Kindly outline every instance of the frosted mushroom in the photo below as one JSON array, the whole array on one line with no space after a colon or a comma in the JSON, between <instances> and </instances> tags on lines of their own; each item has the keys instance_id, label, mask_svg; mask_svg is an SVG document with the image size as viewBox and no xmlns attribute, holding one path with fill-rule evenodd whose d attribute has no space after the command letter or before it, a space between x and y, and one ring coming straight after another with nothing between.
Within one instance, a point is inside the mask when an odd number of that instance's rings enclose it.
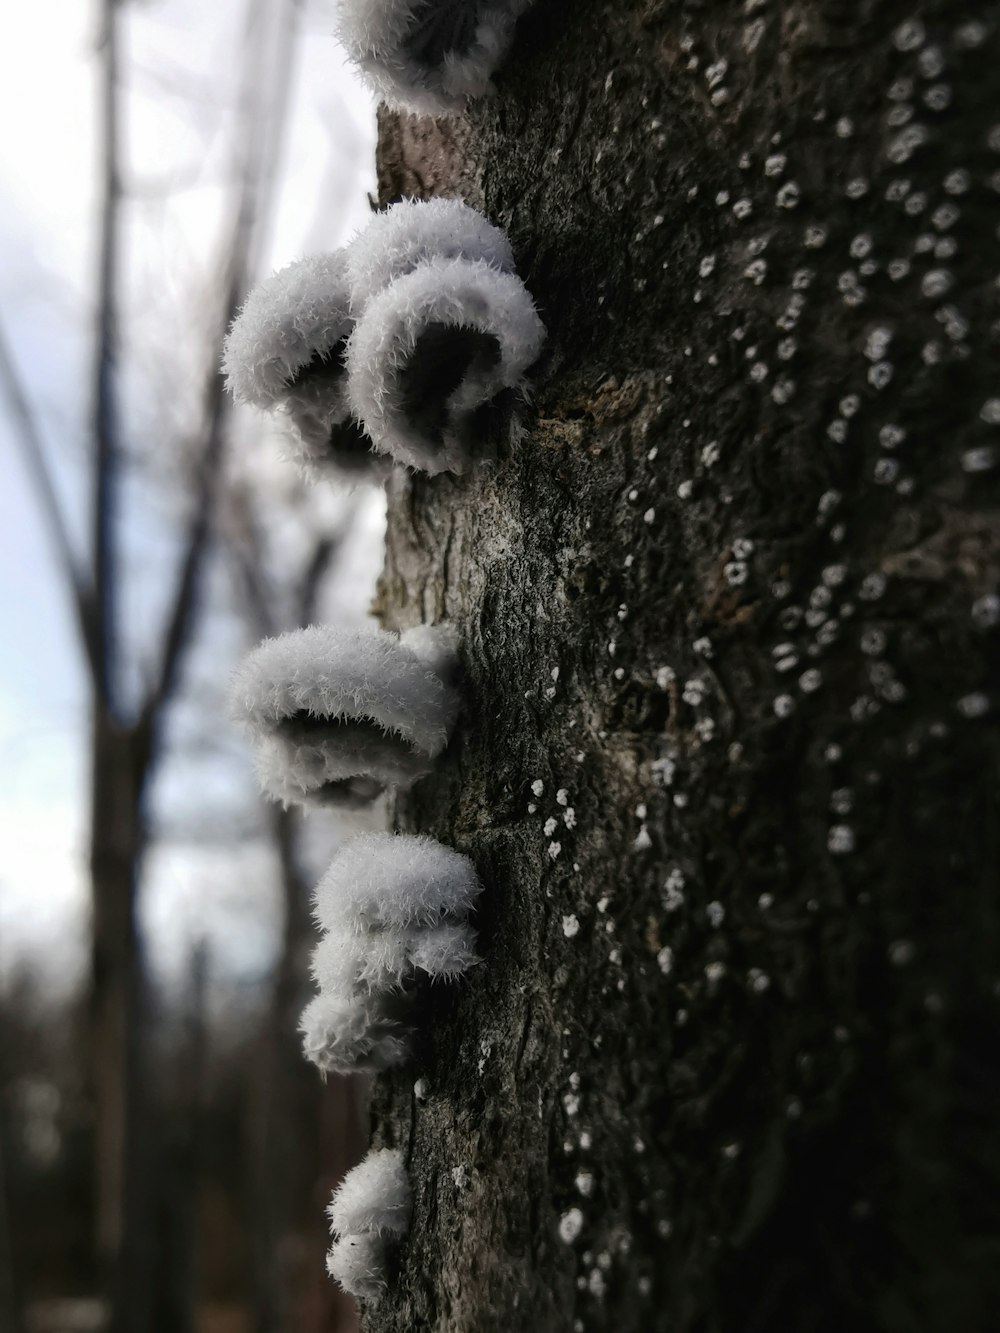
<instances>
[{"instance_id":1,"label":"frosted mushroom","mask_svg":"<svg viewBox=\"0 0 1000 1333\"><path fill-rule=\"evenodd\" d=\"M231 712L255 746L259 779L264 792L284 804L350 806L366 805L388 787L406 788L427 772L447 743L458 708L458 695L450 680L398 637L372 626L351 630L316 625L261 642L235 672L230 691Z\"/></svg>"},{"instance_id":2,"label":"frosted mushroom","mask_svg":"<svg viewBox=\"0 0 1000 1333\"><path fill-rule=\"evenodd\" d=\"M513 251L504 232L467 204L453 199L402 200L372 218L345 250L346 279L352 308L357 315L372 297L422 264L435 259L463 259L482 262L502 272L515 272Z\"/></svg>"},{"instance_id":3,"label":"frosted mushroom","mask_svg":"<svg viewBox=\"0 0 1000 1333\"><path fill-rule=\"evenodd\" d=\"M390 1010L383 994L357 990L352 993L322 992L307 1005L301 1016L299 1028L302 1037L303 1053L323 1074L332 1073L346 1074L384 1070L404 1063L409 1053L409 1031Z\"/></svg>"},{"instance_id":4,"label":"frosted mushroom","mask_svg":"<svg viewBox=\"0 0 1000 1333\"><path fill-rule=\"evenodd\" d=\"M468 920L483 887L470 858L426 836L367 832L350 839L338 850L314 892L314 916L323 930L359 934L385 930L412 931L415 927L431 929Z\"/></svg>"},{"instance_id":5,"label":"frosted mushroom","mask_svg":"<svg viewBox=\"0 0 1000 1333\"><path fill-rule=\"evenodd\" d=\"M341 0L337 32L346 52L374 92L388 104L428 115L460 113L468 100L492 91L491 77L508 53L517 19L529 6L532 0Z\"/></svg>"},{"instance_id":6,"label":"frosted mushroom","mask_svg":"<svg viewBox=\"0 0 1000 1333\"><path fill-rule=\"evenodd\" d=\"M370 1150L364 1160L348 1172L333 1193L326 1211L333 1235L373 1233L396 1236L404 1234L408 1226L411 1208L411 1191L402 1155L397 1149Z\"/></svg>"},{"instance_id":7,"label":"frosted mushroom","mask_svg":"<svg viewBox=\"0 0 1000 1333\"><path fill-rule=\"evenodd\" d=\"M488 453L489 444L510 417L525 389L525 375L542 350L546 331L520 278L483 261L455 258L428 260L389 284L368 301L349 341L346 354L349 405L379 451L401 463L431 474L466 471L471 461Z\"/></svg>"},{"instance_id":8,"label":"frosted mushroom","mask_svg":"<svg viewBox=\"0 0 1000 1333\"><path fill-rule=\"evenodd\" d=\"M349 413L343 353L353 327L344 255L341 251L304 258L284 268L254 288L233 323L224 345L223 366L229 389L237 403L286 414L292 423L294 461L312 478L325 473L356 475L378 466L369 441Z\"/></svg>"},{"instance_id":9,"label":"frosted mushroom","mask_svg":"<svg viewBox=\"0 0 1000 1333\"><path fill-rule=\"evenodd\" d=\"M327 1255L327 1273L349 1293L364 1300L377 1300L388 1286L388 1244L404 1235L409 1225L411 1206L411 1191L401 1152L384 1149L371 1151L361 1163L350 1171L333 1194L327 1209L334 1241Z\"/></svg>"}]
</instances>

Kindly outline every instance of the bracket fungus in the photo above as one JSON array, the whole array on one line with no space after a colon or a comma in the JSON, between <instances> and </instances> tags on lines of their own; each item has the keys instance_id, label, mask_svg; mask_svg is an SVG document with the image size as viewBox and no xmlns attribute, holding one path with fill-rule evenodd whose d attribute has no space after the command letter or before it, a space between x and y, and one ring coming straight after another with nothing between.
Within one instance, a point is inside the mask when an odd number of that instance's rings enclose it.
<instances>
[{"instance_id":1,"label":"bracket fungus","mask_svg":"<svg viewBox=\"0 0 1000 1333\"><path fill-rule=\"evenodd\" d=\"M344 350L353 326L344 253L340 251L303 258L255 286L235 319L224 342L223 367L229 389L237 403L285 414L292 421L293 457L305 474L313 479L327 473L353 479L378 467L368 439L351 415L346 393Z\"/></svg>"},{"instance_id":2,"label":"bracket fungus","mask_svg":"<svg viewBox=\"0 0 1000 1333\"><path fill-rule=\"evenodd\" d=\"M332 1196L327 1211L334 1242L327 1256L327 1271L348 1293L367 1300L377 1299L387 1287L389 1244L404 1235L409 1225L411 1209L411 1190L402 1155L397 1149L371 1150L361 1163L348 1172Z\"/></svg>"},{"instance_id":3,"label":"bracket fungus","mask_svg":"<svg viewBox=\"0 0 1000 1333\"><path fill-rule=\"evenodd\" d=\"M454 640L453 632L442 630L442 654L434 667L428 657L433 634L416 639L419 652L395 635L372 626L346 631L327 626L313 626L261 642L235 672L230 691L230 710L255 747L259 779L264 793L285 804L355 808L369 804L387 788L407 788L424 775L447 744L460 703L451 672L443 670Z\"/></svg>"},{"instance_id":4,"label":"bracket fungus","mask_svg":"<svg viewBox=\"0 0 1000 1333\"><path fill-rule=\"evenodd\" d=\"M348 397L354 414L364 426L376 449L398 462L433 475L445 471L464 472L472 460L487 455L490 441L510 418L525 387L525 374L541 352L546 331L520 278L481 260L435 258L419 264L368 299L347 346Z\"/></svg>"},{"instance_id":5,"label":"bracket fungus","mask_svg":"<svg viewBox=\"0 0 1000 1333\"><path fill-rule=\"evenodd\" d=\"M357 316L370 299L422 264L434 259L463 259L483 262L503 272L515 272L513 251L504 232L467 204L455 199L404 199L375 215L350 243L345 252L345 274L352 309Z\"/></svg>"},{"instance_id":6,"label":"bracket fungus","mask_svg":"<svg viewBox=\"0 0 1000 1333\"><path fill-rule=\"evenodd\" d=\"M348 56L375 93L388 104L425 115L460 114L468 101L493 91L492 76L508 54L518 17L528 8L532 0L341 0L337 34Z\"/></svg>"},{"instance_id":7,"label":"bracket fungus","mask_svg":"<svg viewBox=\"0 0 1000 1333\"><path fill-rule=\"evenodd\" d=\"M425 836L376 833L354 836L339 849L314 893L314 914L323 934L313 953L312 972L320 991L304 1012L301 1025L305 1055L325 1073L387 1068L406 1059L409 1030L403 1025L410 991L420 972L434 980L454 981L479 961L474 931L468 920L483 887L469 858Z\"/></svg>"}]
</instances>

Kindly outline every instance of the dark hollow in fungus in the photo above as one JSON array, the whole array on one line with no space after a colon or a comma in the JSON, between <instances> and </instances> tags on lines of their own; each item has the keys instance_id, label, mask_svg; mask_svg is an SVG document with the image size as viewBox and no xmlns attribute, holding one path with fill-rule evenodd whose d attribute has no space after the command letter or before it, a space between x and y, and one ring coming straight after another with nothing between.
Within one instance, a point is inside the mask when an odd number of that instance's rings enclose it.
<instances>
[{"instance_id":1,"label":"dark hollow in fungus","mask_svg":"<svg viewBox=\"0 0 1000 1333\"><path fill-rule=\"evenodd\" d=\"M409 359L399 372L398 384L404 414L413 427L431 443L440 447L449 419L448 400L466 378L484 377L501 362L501 347L496 337L478 329L435 322L428 325L420 335Z\"/></svg>"},{"instance_id":2,"label":"dark hollow in fungus","mask_svg":"<svg viewBox=\"0 0 1000 1333\"><path fill-rule=\"evenodd\" d=\"M432 3L422 10L402 44L403 53L416 64L432 70L439 67L447 55L464 56L474 45L479 19L480 5L473 0L446 0L445 3Z\"/></svg>"}]
</instances>

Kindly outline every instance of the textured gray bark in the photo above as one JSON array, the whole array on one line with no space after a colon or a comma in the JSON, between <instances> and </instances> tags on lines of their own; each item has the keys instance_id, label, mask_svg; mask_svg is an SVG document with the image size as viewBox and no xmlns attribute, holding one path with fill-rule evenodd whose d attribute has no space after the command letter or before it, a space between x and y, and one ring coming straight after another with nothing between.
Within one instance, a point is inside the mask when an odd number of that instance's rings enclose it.
<instances>
[{"instance_id":1,"label":"textured gray bark","mask_svg":"<svg viewBox=\"0 0 1000 1333\"><path fill-rule=\"evenodd\" d=\"M488 887L480 924L485 963L462 989L429 992L419 1010L425 1037L413 1070L378 1083L375 1139L407 1150L416 1210L389 1295L366 1315L372 1333L604 1330L978 1330L995 1319L998 1236L996 674L997 305L1000 9L988 4L698 3L694 0L540 1L524 21L496 98L453 128L381 112L380 194L458 193L506 227L551 335L525 440L474 476L395 483L379 611L393 627L449 618L461 629L468 694L462 723L440 771L397 808L400 828L426 830L472 855ZM567 1241L559 1225L577 1207L582 1227Z\"/></svg>"}]
</instances>

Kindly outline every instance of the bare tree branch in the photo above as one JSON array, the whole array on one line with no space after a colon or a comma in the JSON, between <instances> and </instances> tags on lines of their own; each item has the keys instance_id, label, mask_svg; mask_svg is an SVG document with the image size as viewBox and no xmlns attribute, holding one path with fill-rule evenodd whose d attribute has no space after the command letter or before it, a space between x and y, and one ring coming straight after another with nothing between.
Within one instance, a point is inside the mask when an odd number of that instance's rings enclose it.
<instances>
[{"instance_id":1,"label":"bare tree branch","mask_svg":"<svg viewBox=\"0 0 1000 1333\"><path fill-rule=\"evenodd\" d=\"M281 44L276 56L268 43L267 7L258 2L250 7L245 37L247 55L241 101L241 130L238 136L238 154L242 159L241 188L227 245L227 276L220 313L219 338L206 386L204 445L198 467L197 501L191 517L160 654L157 678L149 692L141 712L142 725L152 726L175 686L178 666L191 634L201 575L211 542L213 516L223 453L231 410L218 367L221 357L221 342L244 297L253 267L254 251L265 224L261 203L274 198L273 182L281 148L296 35L295 7L289 4L287 20L274 26L275 38ZM262 109L259 96L265 62L273 70L270 100Z\"/></svg>"},{"instance_id":2,"label":"bare tree branch","mask_svg":"<svg viewBox=\"0 0 1000 1333\"><path fill-rule=\"evenodd\" d=\"M7 399L11 424L51 537L58 565L71 598L88 666L96 685L98 657L94 589L74 550L46 457L38 425L10 353L4 330L0 324L0 388Z\"/></svg>"},{"instance_id":3,"label":"bare tree branch","mask_svg":"<svg viewBox=\"0 0 1000 1333\"><path fill-rule=\"evenodd\" d=\"M97 323L94 345L92 420L94 459L92 514L93 570L95 597L96 635L95 690L105 706L114 709L114 663L117 644L117 584L114 569L115 486L120 445L115 367L118 331L118 260L122 194L120 174L120 130L118 108L118 0L102 0L99 48L101 52L100 131L103 156L102 160L97 307Z\"/></svg>"}]
</instances>

